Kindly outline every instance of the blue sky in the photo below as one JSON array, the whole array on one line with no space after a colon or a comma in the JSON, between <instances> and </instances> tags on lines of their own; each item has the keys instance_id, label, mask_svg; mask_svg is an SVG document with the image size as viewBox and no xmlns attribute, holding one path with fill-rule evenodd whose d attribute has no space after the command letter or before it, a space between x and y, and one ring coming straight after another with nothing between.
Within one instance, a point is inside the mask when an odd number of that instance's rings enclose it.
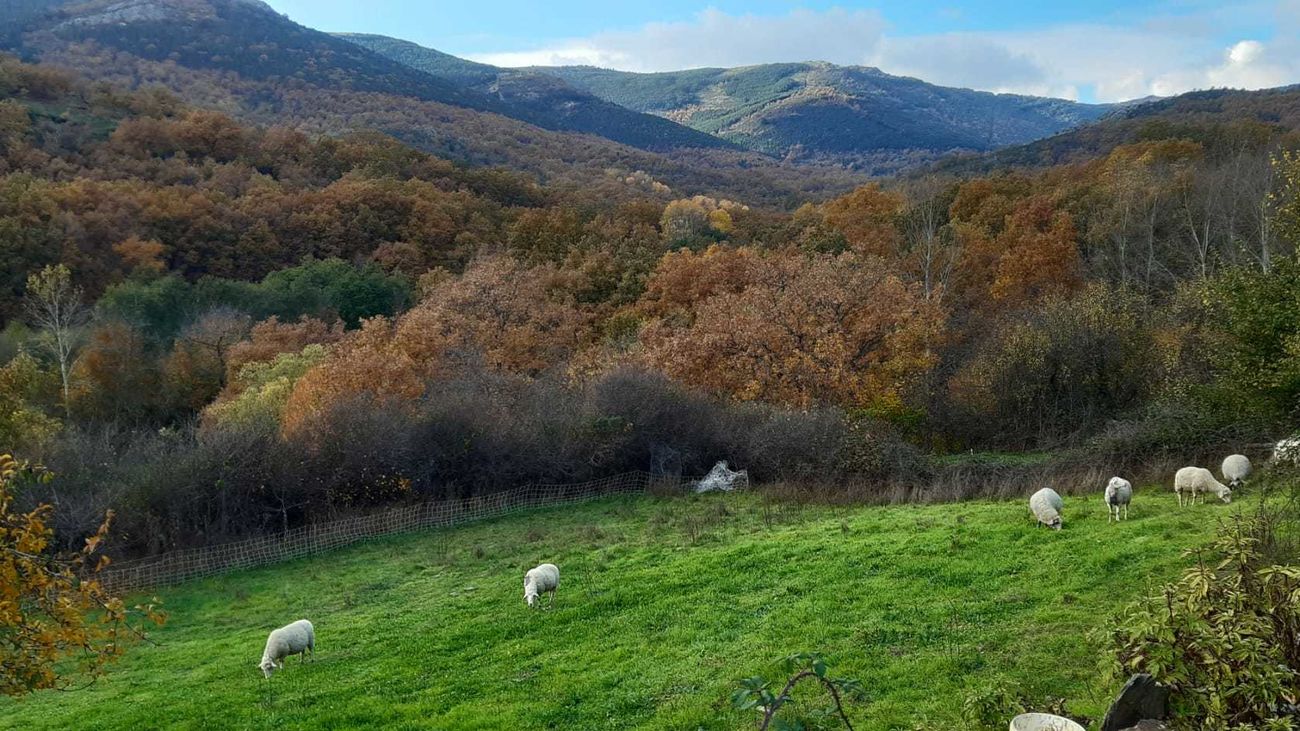
<instances>
[{"instance_id":1,"label":"blue sky","mask_svg":"<svg viewBox=\"0 0 1300 731\"><path fill-rule=\"evenodd\" d=\"M462 56L502 65L585 63L636 71L810 60L869 65L939 83L998 91L1062 96L1090 101L1109 101L1216 86L1255 88L1300 82L1300 0L1133 2L1094 0L1087 2L966 2L921 0L880 2L811 2L662 0L653 4L586 0L450 2L446 0L268 0L269 4L299 22L321 30L382 33Z\"/></svg>"}]
</instances>

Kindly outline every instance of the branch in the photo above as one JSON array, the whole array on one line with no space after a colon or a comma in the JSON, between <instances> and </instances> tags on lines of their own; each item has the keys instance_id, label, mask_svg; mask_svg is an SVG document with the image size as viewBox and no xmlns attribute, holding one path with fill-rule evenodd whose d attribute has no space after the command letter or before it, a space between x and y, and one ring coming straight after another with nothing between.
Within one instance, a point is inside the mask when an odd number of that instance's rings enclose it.
<instances>
[{"instance_id":1,"label":"branch","mask_svg":"<svg viewBox=\"0 0 1300 731\"><path fill-rule=\"evenodd\" d=\"M804 670L791 677L774 702L765 712L760 731L767 731L776 713L790 698L790 694L798 683L807 677L813 677L820 681L831 695L834 701L837 713L849 731L853 731L853 727L846 714L837 688L835 684L823 677L817 675L811 670Z\"/></svg>"}]
</instances>

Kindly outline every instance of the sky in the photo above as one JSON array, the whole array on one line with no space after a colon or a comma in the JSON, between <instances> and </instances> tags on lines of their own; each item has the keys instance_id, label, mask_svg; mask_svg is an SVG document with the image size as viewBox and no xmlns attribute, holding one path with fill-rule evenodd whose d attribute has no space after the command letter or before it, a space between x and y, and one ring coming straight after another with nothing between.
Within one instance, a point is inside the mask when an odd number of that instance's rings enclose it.
<instances>
[{"instance_id":1,"label":"sky","mask_svg":"<svg viewBox=\"0 0 1300 731\"><path fill-rule=\"evenodd\" d=\"M585 0L478 0L267 0L270 5L299 23L322 30L377 33L397 37L470 59L503 66L584 64L641 72L802 61L865 65L943 85L1067 98L1090 102L1111 102L1213 87L1262 88L1300 83L1300 0L1169 0L1162 2L1103 0L1022 0L1018 2L922 0L812 2L659 0L653 3Z\"/></svg>"}]
</instances>

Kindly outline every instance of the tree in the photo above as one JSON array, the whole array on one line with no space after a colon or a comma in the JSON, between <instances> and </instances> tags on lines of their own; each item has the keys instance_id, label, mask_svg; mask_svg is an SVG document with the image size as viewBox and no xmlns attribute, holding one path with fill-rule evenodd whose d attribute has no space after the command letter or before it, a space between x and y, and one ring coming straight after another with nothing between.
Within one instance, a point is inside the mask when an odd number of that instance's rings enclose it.
<instances>
[{"instance_id":1,"label":"tree","mask_svg":"<svg viewBox=\"0 0 1300 731\"><path fill-rule=\"evenodd\" d=\"M169 384L178 406L189 411L199 411L225 387L228 370L228 356L231 349L248 335L251 325L249 316L228 308L218 308L208 312L181 332L167 361L165 368Z\"/></svg>"},{"instance_id":2,"label":"tree","mask_svg":"<svg viewBox=\"0 0 1300 731\"><path fill-rule=\"evenodd\" d=\"M897 217L903 210L905 202L901 195L882 189L878 182L859 187L847 195L829 202L824 206L825 224L843 233L850 247L860 254L868 254L880 256L894 256L899 249L900 239L895 223Z\"/></svg>"},{"instance_id":3,"label":"tree","mask_svg":"<svg viewBox=\"0 0 1300 731\"><path fill-rule=\"evenodd\" d=\"M1285 151L1271 160L1277 180L1276 188L1268 193L1268 201L1273 209L1276 231L1294 246L1300 247L1300 151Z\"/></svg>"},{"instance_id":4,"label":"tree","mask_svg":"<svg viewBox=\"0 0 1300 731\"><path fill-rule=\"evenodd\" d=\"M93 677L124 652L128 635L141 635L144 623L160 624L166 618L155 603L137 606L133 614L93 576L110 562L99 550L107 537L112 516L111 511L79 551L60 555L53 553L52 506L44 504L26 513L15 509L16 489L26 480L48 478L48 474L20 463L8 455L0 455L0 578L0 638L0 693L18 697L41 689L68 687L74 677L67 672L75 667Z\"/></svg>"},{"instance_id":5,"label":"tree","mask_svg":"<svg viewBox=\"0 0 1300 731\"><path fill-rule=\"evenodd\" d=\"M28 314L34 325L41 329L45 340L45 345L58 364L61 379L64 408L68 408L70 392L70 374L76 348L81 336L81 328L88 320L89 312L82 300L82 289L73 285L69 268L64 264L44 267L41 271L28 277L26 306Z\"/></svg>"},{"instance_id":6,"label":"tree","mask_svg":"<svg viewBox=\"0 0 1300 731\"><path fill-rule=\"evenodd\" d=\"M925 300L918 286L902 281L881 259L848 253L837 256L771 255L753 263L752 280L718 290L693 304L693 319L667 316L646 326L643 336L647 361L682 382L720 392L741 400L762 400L805 408L824 403L896 414L921 376L935 364L935 349L943 330L943 315L936 303Z\"/></svg>"},{"instance_id":7,"label":"tree","mask_svg":"<svg viewBox=\"0 0 1300 731\"><path fill-rule=\"evenodd\" d=\"M59 421L46 414L38 405L44 392L51 392L57 387L52 382L53 374L40 368L39 364L25 352L21 352L0 368L0 444L13 445L15 449L42 442L57 432L62 426Z\"/></svg>"}]
</instances>

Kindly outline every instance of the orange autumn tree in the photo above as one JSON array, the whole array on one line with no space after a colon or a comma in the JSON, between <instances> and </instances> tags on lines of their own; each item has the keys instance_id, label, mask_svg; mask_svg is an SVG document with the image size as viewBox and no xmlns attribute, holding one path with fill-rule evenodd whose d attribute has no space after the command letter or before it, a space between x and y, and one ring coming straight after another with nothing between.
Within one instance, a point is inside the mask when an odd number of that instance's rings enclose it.
<instances>
[{"instance_id":1,"label":"orange autumn tree","mask_svg":"<svg viewBox=\"0 0 1300 731\"><path fill-rule=\"evenodd\" d=\"M315 420L321 413L349 397L363 395L412 401L420 397L430 381L447 375L462 358L480 359L488 369L531 376L567 360L587 331L589 315L574 303L572 292L578 285L573 274L548 265L529 267L509 257L495 257L479 261L458 278L446 278L433 285L420 304L395 321L374 318L336 344L327 360L299 379L285 409L284 426L290 432Z\"/></svg>"},{"instance_id":2,"label":"orange autumn tree","mask_svg":"<svg viewBox=\"0 0 1300 731\"><path fill-rule=\"evenodd\" d=\"M758 258L752 249L716 244L700 253L685 249L667 253L660 260L646 285L646 290L638 304L638 309L648 315L690 318L696 303L725 292L738 293L752 283L758 268Z\"/></svg>"},{"instance_id":3,"label":"orange autumn tree","mask_svg":"<svg viewBox=\"0 0 1300 731\"><path fill-rule=\"evenodd\" d=\"M1082 283L1082 268L1073 221L1069 214L1058 209L1050 196L1027 194L1024 181L1014 178L973 181L963 185L950 209L961 251L957 272L959 295L967 305L986 312L1011 310L1040 302L1048 297L1075 290Z\"/></svg>"},{"instance_id":4,"label":"orange autumn tree","mask_svg":"<svg viewBox=\"0 0 1300 731\"><path fill-rule=\"evenodd\" d=\"M47 474L20 463L8 454L0 456L0 639L0 693L14 697L43 689L67 687L75 681L69 671L76 669L91 678L123 653L128 635L140 635L143 622L160 623L166 619L154 603L136 607L141 622L134 624L124 602L107 591L93 576L109 563L99 550L108 533L112 512L78 551L59 555L53 551L52 506L44 504L26 513L15 509L15 489L25 480L46 478Z\"/></svg>"},{"instance_id":5,"label":"orange autumn tree","mask_svg":"<svg viewBox=\"0 0 1300 731\"><path fill-rule=\"evenodd\" d=\"M824 224L843 234L850 248L858 253L880 256L894 256L900 249L901 239L896 223L904 209L906 201L901 194L883 190L878 182L860 187L846 195L826 203L823 208Z\"/></svg>"},{"instance_id":6,"label":"orange autumn tree","mask_svg":"<svg viewBox=\"0 0 1300 731\"><path fill-rule=\"evenodd\" d=\"M693 320L662 318L648 324L642 334L647 361L681 382L722 392L741 400L764 400L802 408L824 403L889 412L900 409L910 388L933 367L944 318L938 306L926 300L916 285L904 282L883 260L846 253L838 256L775 255L754 261L753 279L739 291L723 290L696 303Z\"/></svg>"}]
</instances>

